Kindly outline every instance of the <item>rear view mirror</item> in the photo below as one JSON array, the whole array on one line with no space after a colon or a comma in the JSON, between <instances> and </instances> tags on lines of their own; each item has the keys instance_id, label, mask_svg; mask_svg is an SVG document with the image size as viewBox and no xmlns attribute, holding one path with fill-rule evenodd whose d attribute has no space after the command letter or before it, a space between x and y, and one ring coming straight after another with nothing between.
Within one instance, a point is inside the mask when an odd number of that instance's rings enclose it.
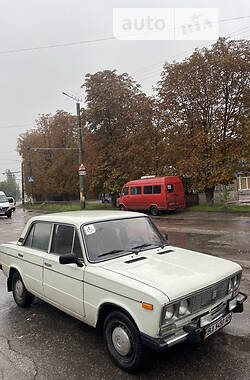
<instances>
[{"instance_id":1,"label":"rear view mirror","mask_svg":"<svg viewBox=\"0 0 250 380\"><path fill-rule=\"evenodd\" d=\"M70 253L63 255L59 256L59 263L62 264L71 264L73 263L80 267L83 267L83 264L79 258L71 253Z\"/></svg>"}]
</instances>

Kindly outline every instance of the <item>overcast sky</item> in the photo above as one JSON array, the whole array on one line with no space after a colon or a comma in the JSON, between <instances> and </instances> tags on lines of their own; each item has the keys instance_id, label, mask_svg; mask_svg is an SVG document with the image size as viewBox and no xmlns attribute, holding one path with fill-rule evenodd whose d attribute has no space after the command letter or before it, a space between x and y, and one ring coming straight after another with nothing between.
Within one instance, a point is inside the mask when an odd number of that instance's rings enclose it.
<instances>
[{"instance_id":1,"label":"overcast sky","mask_svg":"<svg viewBox=\"0 0 250 380\"><path fill-rule=\"evenodd\" d=\"M148 94L152 93L152 86L158 81L163 63L167 61L180 60L191 54L195 47L209 46L212 41L123 41L114 39L87 44L77 44L69 46L22 51L21 49L64 44L88 40L92 40L113 37L113 8L171 8L202 7L206 8L219 7L219 20L250 16L250 3L246 0L208 0L178 0L172 1L152 0L12 0L0 0L0 84L0 180L6 178L1 174L7 169L16 172L20 171L20 158L16 152L17 136L32 127L39 114L55 113L59 108L75 114L75 106L74 102L62 95L62 90L80 97L83 93L80 87L84 81L85 74L107 69L117 69L119 73L127 72L131 75L142 85L142 89ZM220 36L230 35L234 38L250 38L250 19L244 19L219 22L219 32ZM16 179L20 180L21 176L18 172Z\"/></svg>"}]
</instances>

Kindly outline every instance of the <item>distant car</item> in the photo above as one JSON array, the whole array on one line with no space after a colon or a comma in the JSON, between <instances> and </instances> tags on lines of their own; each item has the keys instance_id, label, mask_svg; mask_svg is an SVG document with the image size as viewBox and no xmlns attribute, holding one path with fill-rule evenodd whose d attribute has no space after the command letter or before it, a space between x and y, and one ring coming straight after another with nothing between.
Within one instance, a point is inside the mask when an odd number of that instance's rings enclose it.
<instances>
[{"instance_id":1,"label":"distant car","mask_svg":"<svg viewBox=\"0 0 250 380\"><path fill-rule=\"evenodd\" d=\"M111 203L111 196L109 195L103 194L101 197L102 204L103 203Z\"/></svg>"},{"instance_id":2,"label":"distant car","mask_svg":"<svg viewBox=\"0 0 250 380\"><path fill-rule=\"evenodd\" d=\"M16 202L14 198L12 197L8 197L10 196L7 197L9 202L10 208L12 211L15 211Z\"/></svg>"},{"instance_id":3,"label":"distant car","mask_svg":"<svg viewBox=\"0 0 250 380\"><path fill-rule=\"evenodd\" d=\"M103 331L107 349L112 359L118 366L127 371L135 371L143 365L143 351L144 345L160 351L186 340L196 342L203 341L229 323L234 313L243 311L243 303L247 297L239 289L242 270L238 264L224 259L172 246L167 243L167 236L162 235L149 217L141 213L113 211L75 211L33 217L29 220L18 241L0 245L0 267L7 278L8 291L12 291L16 304L21 307L29 307L36 296L84 322Z\"/></svg>"},{"instance_id":4,"label":"distant car","mask_svg":"<svg viewBox=\"0 0 250 380\"><path fill-rule=\"evenodd\" d=\"M11 218L12 214L12 210L11 210L9 202L7 197L3 191L0 191L0 215L4 215L8 217L6 218Z\"/></svg>"}]
</instances>

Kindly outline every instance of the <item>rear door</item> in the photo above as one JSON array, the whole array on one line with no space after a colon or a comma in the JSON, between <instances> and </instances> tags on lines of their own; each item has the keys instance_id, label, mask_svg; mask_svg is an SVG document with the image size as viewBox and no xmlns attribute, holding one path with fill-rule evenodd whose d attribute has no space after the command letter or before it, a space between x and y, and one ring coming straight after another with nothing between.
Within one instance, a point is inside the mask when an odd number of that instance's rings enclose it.
<instances>
[{"instance_id":1,"label":"rear door","mask_svg":"<svg viewBox=\"0 0 250 380\"><path fill-rule=\"evenodd\" d=\"M36 294L44 295L43 284L43 260L47 253L50 239L52 224L48 222L37 222L32 224L23 245L18 248L18 258L20 259L19 264L21 267L23 278L25 284L30 291Z\"/></svg>"},{"instance_id":2,"label":"rear door","mask_svg":"<svg viewBox=\"0 0 250 380\"><path fill-rule=\"evenodd\" d=\"M59 264L59 256L70 253L75 253L78 257L83 258L78 232L73 225L63 224L55 224L53 228L53 233L50 251L44 258L44 278L43 282L44 288L44 294L54 305L64 309L70 314L82 318L84 315L83 283L85 266L79 267L75 264Z\"/></svg>"},{"instance_id":3,"label":"rear door","mask_svg":"<svg viewBox=\"0 0 250 380\"><path fill-rule=\"evenodd\" d=\"M175 210L176 208L176 194L174 190L174 185L172 181L170 183L170 181L166 183L166 193L167 209L170 210Z\"/></svg>"}]
</instances>

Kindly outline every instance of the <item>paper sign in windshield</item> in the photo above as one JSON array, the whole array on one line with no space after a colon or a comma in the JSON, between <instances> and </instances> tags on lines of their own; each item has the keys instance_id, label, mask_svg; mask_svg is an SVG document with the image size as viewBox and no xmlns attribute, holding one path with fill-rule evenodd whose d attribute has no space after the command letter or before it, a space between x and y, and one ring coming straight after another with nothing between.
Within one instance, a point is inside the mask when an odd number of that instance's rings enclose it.
<instances>
[{"instance_id":1,"label":"paper sign in windshield","mask_svg":"<svg viewBox=\"0 0 250 380\"><path fill-rule=\"evenodd\" d=\"M85 226L84 225L84 230L87 235L90 235L95 233L96 232L95 228L93 224Z\"/></svg>"}]
</instances>

